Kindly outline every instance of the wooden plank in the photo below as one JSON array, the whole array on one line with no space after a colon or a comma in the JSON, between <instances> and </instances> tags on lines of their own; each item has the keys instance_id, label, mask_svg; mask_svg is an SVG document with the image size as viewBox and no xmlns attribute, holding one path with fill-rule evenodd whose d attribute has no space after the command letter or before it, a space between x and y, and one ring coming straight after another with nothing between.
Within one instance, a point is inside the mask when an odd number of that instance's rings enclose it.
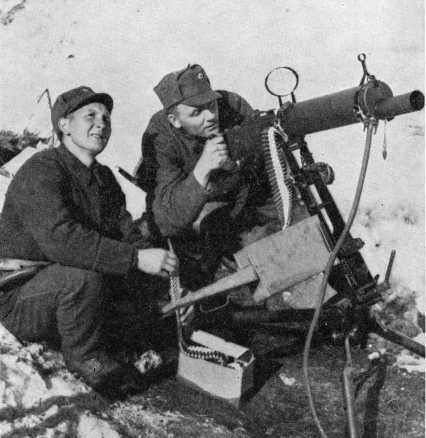
<instances>
[{"instance_id":1,"label":"wooden plank","mask_svg":"<svg viewBox=\"0 0 426 438\"><path fill-rule=\"evenodd\" d=\"M258 280L258 276L252 266L249 266L245 268L227 276L213 283L187 295L173 302L163 306L161 310L163 314L166 314L181 307L190 305L202 300L225 292L236 287Z\"/></svg>"},{"instance_id":2,"label":"wooden plank","mask_svg":"<svg viewBox=\"0 0 426 438\"><path fill-rule=\"evenodd\" d=\"M323 273L319 273L301 282L296 284L281 292L273 295L266 300L266 307L270 310L282 310L290 307L296 309L312 309L316 307L317 302L323 277ZM325 303L337 293L330 285L327 285L326 293L324 299Z\"/></svg>"}]
</instances>

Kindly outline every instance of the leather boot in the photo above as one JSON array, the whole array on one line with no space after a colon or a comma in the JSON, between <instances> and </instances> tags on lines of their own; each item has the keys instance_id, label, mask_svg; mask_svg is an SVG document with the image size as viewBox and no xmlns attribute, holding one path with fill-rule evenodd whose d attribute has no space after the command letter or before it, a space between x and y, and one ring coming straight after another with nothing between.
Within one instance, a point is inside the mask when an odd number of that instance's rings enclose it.
<instances>
[{"instance_id":1,"label":"leather boot","mask_svg":"<svg viewBox=\"0 0 426 438\"><path fill-rule=\"evenodd\" d=\"M102 395L109 398L121 398L127 395L134 394L143 390L145 385L143 377L133 365L120 363L104 353L97 353L91 357L83 360L68 360L67 365L70 370L78 375L90 386Z\"/></svg>"}]
</instances>

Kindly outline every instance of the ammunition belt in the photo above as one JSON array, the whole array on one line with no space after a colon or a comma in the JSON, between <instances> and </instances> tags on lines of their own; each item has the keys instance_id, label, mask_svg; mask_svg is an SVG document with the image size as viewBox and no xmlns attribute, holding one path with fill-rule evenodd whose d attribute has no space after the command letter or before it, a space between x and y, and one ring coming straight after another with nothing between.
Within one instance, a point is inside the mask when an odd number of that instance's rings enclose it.
<instances>
[{"instance_id":1,"label":"ammunition belt","mask_svg":"<svg viewBox=\"0 0 426 438\"><path fill-rule=\"evenodd\" d=\"M182 323L179 311L177 308L176 312L177 328L179 348L182 353L192 358L209 361L223 365L230 361L226 355L222 353L203 346L188 345L183 336ZM179 274L172 274L170 277L170 287L169 292L172 302L181 297L182 289L180 285Z\"/></svg>"},{"instance_id":2,"label":"ammunition belt","mask_svg":"<svg viewBox=\"0 0 426 438\"><path fill-rule=\"evenodd\" d=\"M291 224L292 216L293 202L296 196L295 191L287 163L285 158L284 151L277 145L276 136L279 135L275 128L271 127L263 129L261 137L263 152L264 154L265 166L272 192L273 201L278 213L283 229Z\"/></svg>"},{"instance_id":3,"label":"ammunition belt","mask_svg":"<svg viewBox=\"0 0 426 438\"><path fill-rule=\"evenodd\" d=\"M181 342L180 345L181 351L186 355L192 358L209 361L212 362L217 363L221 365L225 365L229 361L226 355L220 352L207 348L207 347L188 345L184 342Z\"/></svg>"}]
</instances>

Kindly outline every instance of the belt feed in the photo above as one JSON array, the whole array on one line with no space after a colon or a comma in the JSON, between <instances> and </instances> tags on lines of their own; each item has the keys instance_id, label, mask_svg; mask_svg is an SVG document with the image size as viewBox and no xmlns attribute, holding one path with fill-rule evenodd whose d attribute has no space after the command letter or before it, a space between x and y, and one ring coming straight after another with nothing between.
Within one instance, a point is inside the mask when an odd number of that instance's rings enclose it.
<instances>
[{"instance_id":1,"label":"belt feed","mask_svg":"<svg viewBox=\"0 0 426 438\"><path fill-rule=\"evenodd\" d=\"M228 356L223 353L202 346L188 345L183 336L182 323L179 308L176 312L177 330L179 348L182 353L192 358L210 361L223 365L227 364L229 360ZM180 279L178 274L172 274L170 277L170 292L169 292L171 301L173 302L180 298L183 290L180 285Z\"/></svg>"},{"instance_id":2,"label":"belt feed","mask_svg":"<svg viewBox=\"0 0 426 438\"><path fill-rule=\"evenodd\" d=\"M265 166L269 181L272 191L273 201L278 213L283 229L291 223L292 216L293 202L296 196L295 191L283 150L277 146L276 136L280 133L273 127L263 129L261 137L263 152L264 152Z\"/></svg>"}]
</instances>

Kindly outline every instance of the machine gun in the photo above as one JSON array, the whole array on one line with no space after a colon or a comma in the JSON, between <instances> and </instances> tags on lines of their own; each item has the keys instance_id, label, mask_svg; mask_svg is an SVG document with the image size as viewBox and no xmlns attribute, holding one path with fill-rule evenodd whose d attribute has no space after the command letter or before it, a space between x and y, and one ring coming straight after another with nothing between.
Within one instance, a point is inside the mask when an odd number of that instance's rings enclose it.
<instances>
[{"instance_id":1,"label":"machine gun","mask_svg":"<svg viewBox=\"0 0 426 438\"><path fill-rule=\"evenodd\" d=\"M283 230L249 246L235 255L238 265L237 271L222 279L197 291L186 295L163 307L162 312L167 314L179 308L231 290L240 285L256 282L260 284L254 295L260 303L270 296L280 295L291 308L274 310L263 305L250 309L236 310L231 316L233 325L251 326L260 324L279 325L282 330L294 322L311 321L306 339L304 359L305 377L308 382L307 362L313 331L318 329L328 333L335 340L343 340L349 357L349 343L365 344L368 333L374 332L424 357L425 347L400 333L383 326L372 314L371 306L381 300L383 292L390 288L389 279L396 252L391 253L384 280L379 284L379 276L371 274L360 252L364 242L351 236L349 231L357 210L367 167L372 137L380 120L389 121L399 115L420 110L424 107L424 94L417 90L394 97L390 87L369 73L365 64L366 55L358 55L364 73L358 86L335 93L297 103L294 92L298 84L298 74L290 67L280 67L269 73L265 80L266 89L280 100L278 110L261 112L240 127L228 131L225 136L229 149L244 150L250 160L264 160ZM305 135L361 122L367 132L362 168L353 205L346 224L327 186L335 179L332 169L325 164L315 162L305 139ZM277 71L292 72L295 84L289 93L281 93L272 89L271 76ZM351 437L357 436L352 407L348 365L345 371L345 398L348 409L348 427ZM291 249L304 246L301 238L310 250L295 254ZM307 388L314 419L317 419L308 383ZM326 437L318 421L316 421L321 435ZM289 102L281 101L284 96L292 96Z\"/></svg>"},{"instance_id":2,"label":"machine gun","mask_svg":"<svg viewBox=\"0 0 426 438\"><path fill-rule=\"evenodd\" d=\"M424 105L424 95L418 90L394 97L389 86L368 73L365 62L365 54L358 57L363 67L363 76L358 86L335 93L297 103L294 93L298 83L297 73L289 67L280 67L269 73L265 80L267 90L279 98L279 110L260 113L239 127L226 132L225 137L230 149L245 149L244 155L250 160L264 160L274 196L274 200L284 229L279 235L266 238L266 247L257 241L253 244L255 251L261 253L279 239L278 246L282 248L299 227L301 235L306 235L307 230L316 236L317 232L312 230L319 229L328 252L332 251L343 232L346 224L327 186L334 181L333 169L323 163L315 162L304 135L361 122L368 131L370 138L380 120L390 120L396 116L422 109ZM388 282L395 254L391 256L384 281L378 285L378 276L373 277L359 251L363 247L363 242L347 233L338 252L338 263L333 267L329 280L330 286L338 293L332 299L333 304L344 298L358 307L365 304L369 306L380 299L383 292L390 287ZM252 261L257 257L249 247L240 254L236 254L240 269L235 273L163 307L163 313L169 313L175 309L227 291L240 285L257 281L266 282L268 286L258 293L258 301L292 286L300 281L300 275L287 281L283 277L288 269L284 263L278 259L283 255L279 253L268 257L282 267L283 272L259 272L266 267L262 260ZM295 84L290 92L291 102L282 102L283 95L271 89L272 74L280 70L290 71L294 76ZM325 269L324 254L317 254L315 258L323 258L309 273L312 277ZM278 276L278 278L266 278L268 274ZM274 318L268 313L268 321ZM279 320L285 315L276 315ZM236 315L243 321L242 315Z\"/></svg>"}]
</instances>

